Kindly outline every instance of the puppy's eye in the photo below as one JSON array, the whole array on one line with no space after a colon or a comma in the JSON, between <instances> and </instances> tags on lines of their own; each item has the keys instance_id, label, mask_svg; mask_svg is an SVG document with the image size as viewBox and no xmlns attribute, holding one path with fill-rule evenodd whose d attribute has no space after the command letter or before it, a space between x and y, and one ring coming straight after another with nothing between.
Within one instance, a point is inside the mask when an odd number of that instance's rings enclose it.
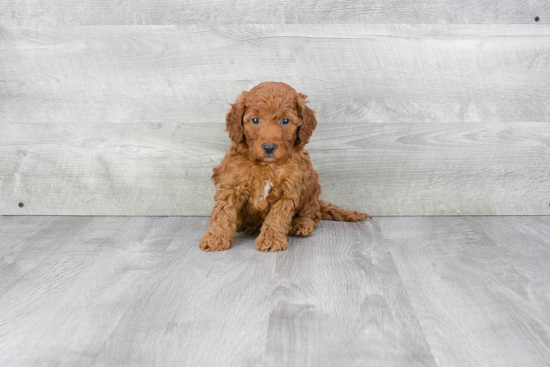
<instances>
[{"instance_id":1,"label":"puppy's eye","mask_svg":"<svg viewBox=\"0 0 550 367\"><path fill-rule=\"evenodd\" d=\"M253 118L252 121L253 124L258 125L260 122L261 121L257 118Z\"/></svg>"},{"instance_id":2,"label":"puppy's eye","mask_svg":"<svg viewBox=\"0 0 550 367\"><path fill-rule=\"evenodd\" d=\"M287 125L290 121L290 120L286 118L282 118L284 119L281 119L281 124L283 125Z\"/></svg>"}]
</instances>

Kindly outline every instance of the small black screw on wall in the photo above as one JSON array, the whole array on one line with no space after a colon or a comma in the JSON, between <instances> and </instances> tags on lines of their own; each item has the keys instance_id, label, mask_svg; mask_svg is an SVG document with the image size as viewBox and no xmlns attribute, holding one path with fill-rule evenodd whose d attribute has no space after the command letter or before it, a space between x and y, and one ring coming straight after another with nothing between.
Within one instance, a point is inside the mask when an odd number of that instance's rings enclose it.
<instances>
[{"instance_id":1,"label":"small black screw on wall","mask_svg":"<svg viewBox=\"0 0 550 367\"><path fill-rule=\"evenodd\" d=\"M539 22L540 21L540 17L538 16L537 16L534 18L535 22Z\"/></svg>"},{"instance_id":2,"label":"small black screw on wall","mask_svg":"<svg viewBox=\"0 0 550 367\"><path fill-rule=\"evenodd\" d=\"M21 209L22 208L24 207L24 203L23 202L19 202L18 205Z\"/></svg>"}]
</instances>

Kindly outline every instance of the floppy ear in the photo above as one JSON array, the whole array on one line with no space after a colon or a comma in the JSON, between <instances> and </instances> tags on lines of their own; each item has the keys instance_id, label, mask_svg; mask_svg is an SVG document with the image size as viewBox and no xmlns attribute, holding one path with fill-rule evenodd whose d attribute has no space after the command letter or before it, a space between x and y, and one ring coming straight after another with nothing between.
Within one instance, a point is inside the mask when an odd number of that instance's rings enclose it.
<instances>
[{"instance_id":1,"label":"floppy ear","mask_svg":"<svg viewBox=\"0 0 550 367\"><path fill-rule=\"evenodd\" d=\"M315 117L315 112L306 105L307 101L306 100L307 96L301 93L298 93L297 101L298 111L303 122L302 126L299 127L297 135L296 144L303 146L307 144L313 132L317 125L317 121Z\"/></svg>"},{"instance_id":2,"label":"floppy ear","mask_svg":"<svg viewBox=\"0 0 550 367\"><path fill-rule=\"evenodd\" d=\"M230 105L232 106L230 110L226 116L226 131L228 131L230 139L237 144L239 144L244 139L243 117L245 110L245 104L246 96L249 92L242 92L238 97L235 103Z\"/></svg>"}]
</instances>

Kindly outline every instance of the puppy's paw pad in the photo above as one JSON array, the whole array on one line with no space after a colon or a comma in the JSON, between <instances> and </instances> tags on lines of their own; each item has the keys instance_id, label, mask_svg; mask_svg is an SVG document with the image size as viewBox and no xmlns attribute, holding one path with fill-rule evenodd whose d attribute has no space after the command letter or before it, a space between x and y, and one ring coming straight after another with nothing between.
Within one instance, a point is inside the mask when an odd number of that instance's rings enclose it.
<instances>
[{"instance_id":1,"label":"puppy's paw pad","mask_svg":"<svg viewBox=\"0 0 550 367\"><path fill-rule=\"evenodd\" d=\"M267 235L262 232L256 240L256 247L259 251L266 252L273 252L286 250L288 247L288 242L285 236L271 234Z\"/></svg>"},{"instance_id":2,"label":"puppy's paw pad","mask_svg":"<svg viewBox=\"0 0 550 367\"><path fill-rule=\"evenodd\" d=\"M231 240L228 236L207 232L201 239L199 244L202 251L223 251L229 249L231 246Z\"/></svg>"}]
</instances>

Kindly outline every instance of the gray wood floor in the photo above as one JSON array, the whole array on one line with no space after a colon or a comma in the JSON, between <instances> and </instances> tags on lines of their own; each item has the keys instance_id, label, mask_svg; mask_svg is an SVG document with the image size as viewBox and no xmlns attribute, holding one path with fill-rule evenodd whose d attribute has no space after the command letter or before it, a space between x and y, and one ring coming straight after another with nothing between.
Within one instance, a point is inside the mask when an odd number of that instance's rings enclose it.
<instances>
[{"instance_id":1,"label":"gray wood floor","mask_svg":"<svg viewBox=\"0 0 550 367\"><path fill-rule=\"evenodd\" d=\"M232 249L221 253L205 253L198 250L198 241L209 223L206 217L0 217L0 366L500 366L550 366L550 217L381 217L361 223L322 222L310 238L291 238L288 251L267 255L255 250L253 237L238 233Z\"/></svg>"}]
</instances>

